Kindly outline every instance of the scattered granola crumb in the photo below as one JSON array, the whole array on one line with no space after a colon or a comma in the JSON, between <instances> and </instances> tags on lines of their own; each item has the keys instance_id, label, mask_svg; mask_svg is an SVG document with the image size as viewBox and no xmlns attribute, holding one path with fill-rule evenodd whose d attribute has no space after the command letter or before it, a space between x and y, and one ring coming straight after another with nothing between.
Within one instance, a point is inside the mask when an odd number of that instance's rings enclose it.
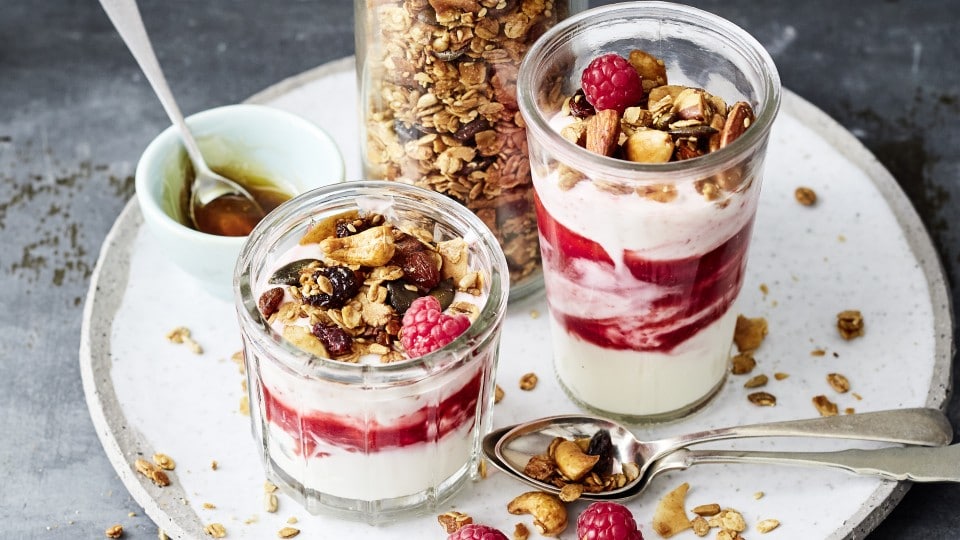
<instances>
[{"instance_id":1,"label":"scattered granola crumb","mask_svg":"<svg viewBox=\"0 0 960 540\"><path fill-rule=\"evenodd\" d=\"M149 479L155 484L160 487L168 486L170 483L168 476L157 466L143 459L137 459L135 462L135 469L140 473Z\"/></svg>"},{"instance_id":2,"label":"scattered granola crumb","mask_svg":"<svg viewBox=\"0 0 960 540\"><path fill-rule=\"evenodd\" d=\"M765 495L766 494L762 491L759 491L754 493L753 497L755 500L759 500L763 498Z\"/></svg>"},{"instance_id":3,"label":"scattered granola crumb","mask_svg":"<svg viewBox=\"0 0 960 540\"><path fill-rule=\"evenodd\" d=\"M860 394L856 392L852 392L851 395L853 398L859 401L863 399L861 395Z\"/></svg>"},{"instance_id":4,"label":"scattered granola crumb","mask_svg":"<svg viewBox=\"0 0 960 540\"><path fill-rule=\"evenodd\" d=\"M513 534L513 540L526 540L529 538L530 534L529 530L523 522L517 522Z\"/></svg>"},{"instance_id":5,"label":"scattered granola crumb","mask_svg":"<svg viewBox=\"0 0 960 540\"><path fill-rule=\"evenodd\" d=\"M238 410L242 415L246 416L250 416L249 399L248 395L243 395L240 399Z\"/></svg>"},{"instance_id":6,"label":"scattered granola crumb","mask_svg":"<svg viewBox=\"0 0 960 540\"><path fill-rule=\"evenodd\" d=\"M653 515L653 528L660 536L667 538L686 530L692 528L692 523L687 516L685 506L685 500L689 485L685 482L664 496L658 503Z\"/></svg>"},{"instance_id":7,"label":"scattered granola crumb","mask_svg":"<svg viewBox=\"0 0 960 540\"><path fill-rule=\"evenodd\" d=\"M137 515L136 513L131 511L132 512L128 512L128 517L136 517Z\"/></svg>"},{"instance_id":8,"label":"scattered granola crumb","mask_svg":"<svg viewBox=\"0 0 960 540\"><path fill-rule=\"evenodd\" d=\"M826 350L821 348L818 348L811 351L809 355L816 357L822 357L826 355Z\"/></svg>"},{"instance_id":9,"label":"scattered granola crumb","mask_svg":"<svg viewBox=\"0 0 960 540\"><path fill-rule=\"evenodd\" d=\"M286 539L295 537L300 534L300 530L292 527L284 527L279 530L277 534L278 538Z\"/></svg>"},{"instance_id":10,"label":"scattered granola crumb","mask_svg":"<svg viewBox=\"0 0 960 540\"><path fill-rule=\"evenodd\" d=\"M827 382L833 389L839 393L846 393L850 389L850 385L848 379L844 376L840 374L836 373L829 373L827 376Z\"/></svg>"},{"instance_id":11,"label":"scattered granola crumb","mask_svg":"<svg viewBox=\"0 0 960 540\"><path fill-rule=\"evenodd\" d=\"M855 409L852 407L848 407L844 409L844 413L848 415L855 414Z\"/></svg>"},{"instance_id":12,"label":"scattered granola crumb","mask_svg":"<svg viewBox=\"0 0 960 540\"><path fill-rule=\"evenodd\" d=\"M168 535L162 530L158 530L158 540L170 540Z\"/></svg>"},{"instance_id":13,"label":"scattered granola crumb","mask_svg":"<svg viewBox=\"0 0 960 540\"><path fill-rule=\"evenodd\" d=\"M756 524L757 531L763 534L767 533L777 528L780 524L779 520L773 519L764 519Z\"/></svg>"},{"instance_id":14,"label":"scattered granola crumb","mask_svg":"<svg viewBox=\"0 0 960 540\"><path fill-rule=\"evenodd\" d=\"M204 509L216 509L216 508L215 504L208 502L205 502L201 504Z\"/></svg>"},{"instance_id":15,"label":"scattered granola crumb","mask_svg":"<svg viewBox=\"0 0 960 540\"><path fill-rule=\"evenodd\" d=\"M439 523L444 529L447 534L455 533L465 526L474 522L473 521L472 517L466 514L456 511L449 511L442 514L438 515L437 519Z\"/></svg>"},{"instance_id":16,"label":"scattered granola crumb","mask_svg":"<svg viewBox=\"0 0 960 540\"><path fill-rule=\"evenodd\" d=\"M270 491L264 493L264 510L269 513L273 513L277 512L279 503L278 498L275 492Z\"/></svg>"},{"instance_id":17,"label":"scattered granola crumb","mask_svg":"<svg viewBox=\"0 0 960 540\"><path fill-rule=\"evenodd\" d=\"M850 340L864 335L864 321L861 312L857 310L845 310L837 314L837 328L842 338L846 340Z\"/></svg>"},{"instance_id":18,"label":"scattered granola crumb","mask_svg":"<svg viewBox=\"0 0 960 540\"><path fill-rule=\"evenodd\" d=\"M744 388L754 388L761 387L766 385L768 381L768 376L761 374L753 377L744 383Z\"/></svg>"},{"instance_id":19,"label":"scattered granola crumb","mask_svg":"<svg viewBox=\"0 0 960 540\"><path fill-rule=\"evenodd\" d=\"M480 478L484 480L487 476L488 472L487 463L485 459L481 459L478 463L477 468L477 472Z\"/></svg>"},{"instance_id":20,"label":"scattered granola crumb","mask_svg":"<svg viewBox=\"0 0 960 540\"><path fill-rule=\"evenodd\" d=\"M166 338L171 342L177 344L186 344L191 352L198 355L203 354L203 349L191 336L191 332L188 328L181 326L172 330L166 334Z\"/></svg>"},{"instance_id":21,"label":"scattered granola crumb","mask_svg":"<svg viewBox=\"0 0 960 540\"><path fill-rule=\"evenodd\" d=\"M227 534L225 527L219 523L212 523L204 527L204 532L208 535L214 538L225 538Z\"/></svg>"},{"instance_id":22,"label":"scattered granola crumb","mask_svg":"<svg viewBox=\"0 0 960 540\"><path fill-rule=\"evenodd\" d=\"M505 393L501 386L499 385L495 385L494 402L495 404L500 402L503 398L505 394Z\"/></svg>"},{"instance_id":23,"label":"scattered granola crumb","mask_svg":"<svg viewBox=\"0 0 960 540\"><path fill-rule=\"evenodd\" d=\"M269 493L275 492L279 489L276 485L269 481L265 481L264 486L264 492Z\"/></svg>"},{"instance_id":24,"label":"scattered granola crumb","mask_svg":"<svg viewBox=\"0 0 960 540\"><path fill-rule=\"evenodd\" d=\"M540 315L539 311L534 309L530 311L530 315L531 319L538 319Z\"/></svg>"},{"instance_id":25,"label":"scattered granola crumb","mask_svg":"<svg viewBox=\"0 0 960 540\"><path fill-rule=\"evenodd\" d=\"M212 471L217 471L219 466L217 460L212 460L210 466Z\"/></svg>"},{"instance_id":26,"label":"scattered granola crumb","mask_svg":"<svg viewBox=\"0 0 960 540\"><path fill-rule=\"evenodd\" d=\"M121 538L123 535L123 527L119 524L115 524L105 530L105 537L113 539Z\"/></svg>"},{"instance_id":27,"label":"scattered granola crumb","mask_svg":"<svg viewBox=\"0 0 960 540\"><path fill-rule=\"evenodd\" d=\"M298 518L294 516L292 516L287 519L287 523L292 525L298 523Z\"/></svg>"},{"instance_id":28,"label":"scattered granola crumb","mask_svg":"<svg viewBox=\"0 0 960 540\"><path fill-rule=\"evenodd\" d=\"M749 318L742 315L738 315L734 335L734 341L739 351L743 352L747 352L755 350L760 346L768 332L768 327L766 319L762 317L754 318Z\"/></svg>"},{"instance_id":29,"label":"scattered granola crumb","mask_svg":"<svg viewBox=\"0 0 960 540\"><path fill-rule=\"evenodd\" d=\"M747 395L748 400L755 405L760 406L776 406L776 397L770 393L764 392L755 392Z\"/></svg>"},{"instance_id":30,"label":"scattered granola crumb","mask_svg":"<svg viewBox=\"0 0 960 540\"><path fill-rule=\"evenodd\" d=\"M841 234L840 233L837 237L838 242L841 243L845 243L847 239L846 239L845 235Z\"/></svg>"},{"instance_id":31,"label":"scattered granola crumb","mask_svg":"<svg viewBox=\"0 0 960 540\"><path fill-rule=\"evenodd\" d=\"M709 532L711 527L710 526L705 518L701 516L698 516L692 520L691 523L693 531L698 537L705 537Z\"/></svg>"},{"instance_id":32,"label":"scattered granola crumb","mask_svg":"<svg viewBox=\"0 0 960 540\"><path fill-rule=\"evenodd\" d=\"M838 408L836 404L832 402L824 395L817 395L812 400L814 405L818 411L822 416L836 416L838 412Z\"/></svg>"},{"instance_id":33,"label":"scattered granola crumb","mask_svg":"<svg viewBox=\"0 0 960 540\"><path fill-rule=\"evenodd\" d=\"M781 381L786 379L790 376L788 373L780 372L776 372L775 374L774 372L774 377L777 381Z\"/></svg>"},{"instance_id":34,"label":"scattered granola crumb","mask_svg":"<svg viewBox=\"0 0 960 540\"><path fill-rule=\"evenodd\" d=\"M241 375L245 375L246 371L243 353L242 351L236 351L231 355L230 359L238 365L238 369Z\"/></svg>"},{"instance_id":35,"label":"scattered granola crumb","mask_svg":"<svg viewBox=\"0 0 960 540\"><path fill-rule=\"evenodd\" d=\"M768 286L764 283L760 283L759 289L765 297L768 293L769 295L769 290Z\"/></svg>"},{"instance_id":36,"label":"scattered granola crumb","mask_svg":"<svg viewBox=\"0 0 960 540\"><path fill-rule=\"evenodd\" d=\"M732 363L731 369L731 373L735 375L741 375L750 373L756 367L756 361L751 353L747 352L743 352L736 355L731 359Z\"/></svg>"},{"instance_id":37,"label":"scattered granola crumb","mask_svg":"<svg viewBox=\"0 0 960 540\"><path fill-rule=\"evenodd\" d=\"M256 523L259 521L259 517L257 515L253 515L253 516L245 520L244 519L244 524L248 525Z\"/></svg>"},{"instance_id":38,"label":"scattered granola crumb","mask_svg":"<svg viewBox=\"0 0 960 540\"><path fill-rule=\"evenodd\" d=\"M794 195L797 202L804 206L813 206L817 201L817 197L816 192L811 188L802 186L796 188Z\"/></svg>"},{"instance_id":39,"label":"scattered granola crumb","mask_svg":"<svg viewBox=\"0 0 960 540\"><path fill-rule=\"evenodd\" d=\"M536 387L538 382L538 378L536 374L532 372L525 374L521 377L519 384L520 389L526 391L531 391Z\"/></svg>"},{"instance_id":40,"label":"scattered granola crumb","mask_svg":"<svg viewBox=\"0 0 960 540\"><path fill-rule=\"evenodd\" d=\"M172 458L165 454L161 453L155 453L152 458L155 464L162 469L167 470L174 470L176 466L175 462Z\"/></svg>"}]
</instances>

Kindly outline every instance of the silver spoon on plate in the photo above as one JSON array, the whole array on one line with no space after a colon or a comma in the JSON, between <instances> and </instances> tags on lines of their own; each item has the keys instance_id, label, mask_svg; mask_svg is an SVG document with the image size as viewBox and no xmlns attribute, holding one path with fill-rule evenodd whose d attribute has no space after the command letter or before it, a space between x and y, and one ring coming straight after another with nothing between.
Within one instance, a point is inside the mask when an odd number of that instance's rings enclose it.
<instances>
[{"instance_id":1,"label":"silver spoon on plate","mask_svg":"<svg viewBox=\"0 0 960 540\"><path fill-rule=\"evenodd\" d=\"M167 83L151 44L135 0L100 0L101 5L136 60L174 125L179 129L181 138L194 170L194 177L190 189L190 199L188 205L188 215L194 227L203 230L207 229L198 221L197 210L223 198L232 198L228 202L237 214L243 214L251 224L250 229L266 214L248 190L234 181L216 173L208 167L193 136L190 131ZM227 234L207 230L216 234Z\"/></svg>"},{"instance_id":2,"label":"silver spoon on plate","mask_svg":"<svg viewBox=\"0 0 960 540\"><path fill-rule=\"evenodd\" d=\"M578 439L592 438L599 432L608 432L611 464L635 463L638 469L634 478L621 487L596 493L584 493L582 498L590 500L617 500L630 498L640 494L652 478L665 471L685 468L698 463L729 463L736 462L793 463L798 454L780 452L762 453L726 451L686 451L686 446L727 439L755 437L806 437L865 440L924 446L945 446L952 440L952 427L943 413L936 409L912 408L750 425L715 429L653 441L640 441L625 427L610 420L589 415L570 415L550 417L496 430L485 437L482 446L485 455L492 464L523 481L544 491L559 493L559 487L534 479L523 472L530 458L544 453L554 438ZM842 453L807 454L807 463L835 457Z\"/></svg>"}]
</instances>

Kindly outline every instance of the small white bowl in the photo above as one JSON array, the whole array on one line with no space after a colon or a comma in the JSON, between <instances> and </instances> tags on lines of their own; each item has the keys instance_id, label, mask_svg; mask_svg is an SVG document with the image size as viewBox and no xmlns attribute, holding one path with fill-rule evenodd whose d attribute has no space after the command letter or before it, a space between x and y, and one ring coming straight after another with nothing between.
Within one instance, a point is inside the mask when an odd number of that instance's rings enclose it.
<instances>
[{"instance_id":1,"label":"small white bowl","mask_svg":"<svg viewBox=\"0 0 960 540\"><path fill-rule=\"evenodd\" d=\"M296 115L271 107L245 104L220 107L194 114L186 119L209 166L241 168L250 174L269 179L284 187L295 196L315 188L343 181L345 172L343 159L336 144L328 134L312 123ZM178 202L184 186L185 172L189 162L175 126L171 126L158 135L146 148L140 159L135 172L136 196L147 227L174 263L202 284L204 290L225 301L232 299L232 278L236 260L247 237L224 237L200 232L183 224Z\"/></svg>"}]
</instances>

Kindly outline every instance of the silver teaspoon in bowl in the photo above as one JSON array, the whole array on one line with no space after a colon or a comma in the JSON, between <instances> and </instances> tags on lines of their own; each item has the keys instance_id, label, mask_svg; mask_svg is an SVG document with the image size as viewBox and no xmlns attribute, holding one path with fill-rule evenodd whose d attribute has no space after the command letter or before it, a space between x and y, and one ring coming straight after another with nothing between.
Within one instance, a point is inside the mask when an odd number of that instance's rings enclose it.
<instances>
[{"instance_id":1,"label":"silver teaspoon in bowl","mask_svg":"<svg viewBox=\"0 0 960 540\"><path fill-rule=\"evenodd\" d=\"M607 499L623 497L644 480L645 473L654 461L686 446L727 439L755 437L809 437L865 440L925 446L945 446L952 438L952 428L942 411L926 408L911 408L829 417L719 428L653 441L639 441L626 427L607 419L589 415L567 415L550 417L500 429L488 434L483 441L483 451L492 464L523 481L545 491L558 493L560 488L526 475L523 471L531 457L544 454L555 437L570 439L593 438L599 431L609 433L609 450L613 464L635 463L637 468L630 481L618 488L582 495L586 499Z\"/></svg>"},{"instance_id":2,"label":"silver teaspoon in bowl","mask_svg":"<svg viewBox=\"0 0 960 540\"><path fill-rule=\"evenodd\" d=\"M248 190L232 180L216 173L208 167L184 119L164 76L151 44L135 0L100 0L101 5L140 67L160 101L169 118L178 129L183 143L194 170L194 178L190 188L190 197L187 210L194 228L202 228L197 220L196 210L222 197L241 199L230 205L240 209L251 224L250 229L266 214Z\"/></svg>"}]
</instances>

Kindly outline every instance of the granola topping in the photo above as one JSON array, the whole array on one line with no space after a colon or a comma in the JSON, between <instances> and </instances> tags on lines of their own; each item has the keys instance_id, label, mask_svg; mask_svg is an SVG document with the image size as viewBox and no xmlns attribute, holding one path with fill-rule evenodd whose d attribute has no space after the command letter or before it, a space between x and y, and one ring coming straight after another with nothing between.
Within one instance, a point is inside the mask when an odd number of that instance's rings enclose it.
<instances>
[{"instance_id":1,"label":"granola topping","mask_svg":"<svg viewBox=\"0 0 960 540\"><path fill-rule=\"evenodd\" d=\"M462 237L435 242L433 233L421 224L389 223L383 215L345 212L323 218L312 225L295 249L298 255L311 255L279 266L272 274L258 304L264 317L283 337L299 348L320 357L351 363L364 361L395 362L409 358L402 341L403 315L418 297L431 296L438 300L441 309L453 316L465 315L471 323L481 313L478 306L487 280L486 276L470 267L470 246Z\"/></svg>"}]
</instances>

